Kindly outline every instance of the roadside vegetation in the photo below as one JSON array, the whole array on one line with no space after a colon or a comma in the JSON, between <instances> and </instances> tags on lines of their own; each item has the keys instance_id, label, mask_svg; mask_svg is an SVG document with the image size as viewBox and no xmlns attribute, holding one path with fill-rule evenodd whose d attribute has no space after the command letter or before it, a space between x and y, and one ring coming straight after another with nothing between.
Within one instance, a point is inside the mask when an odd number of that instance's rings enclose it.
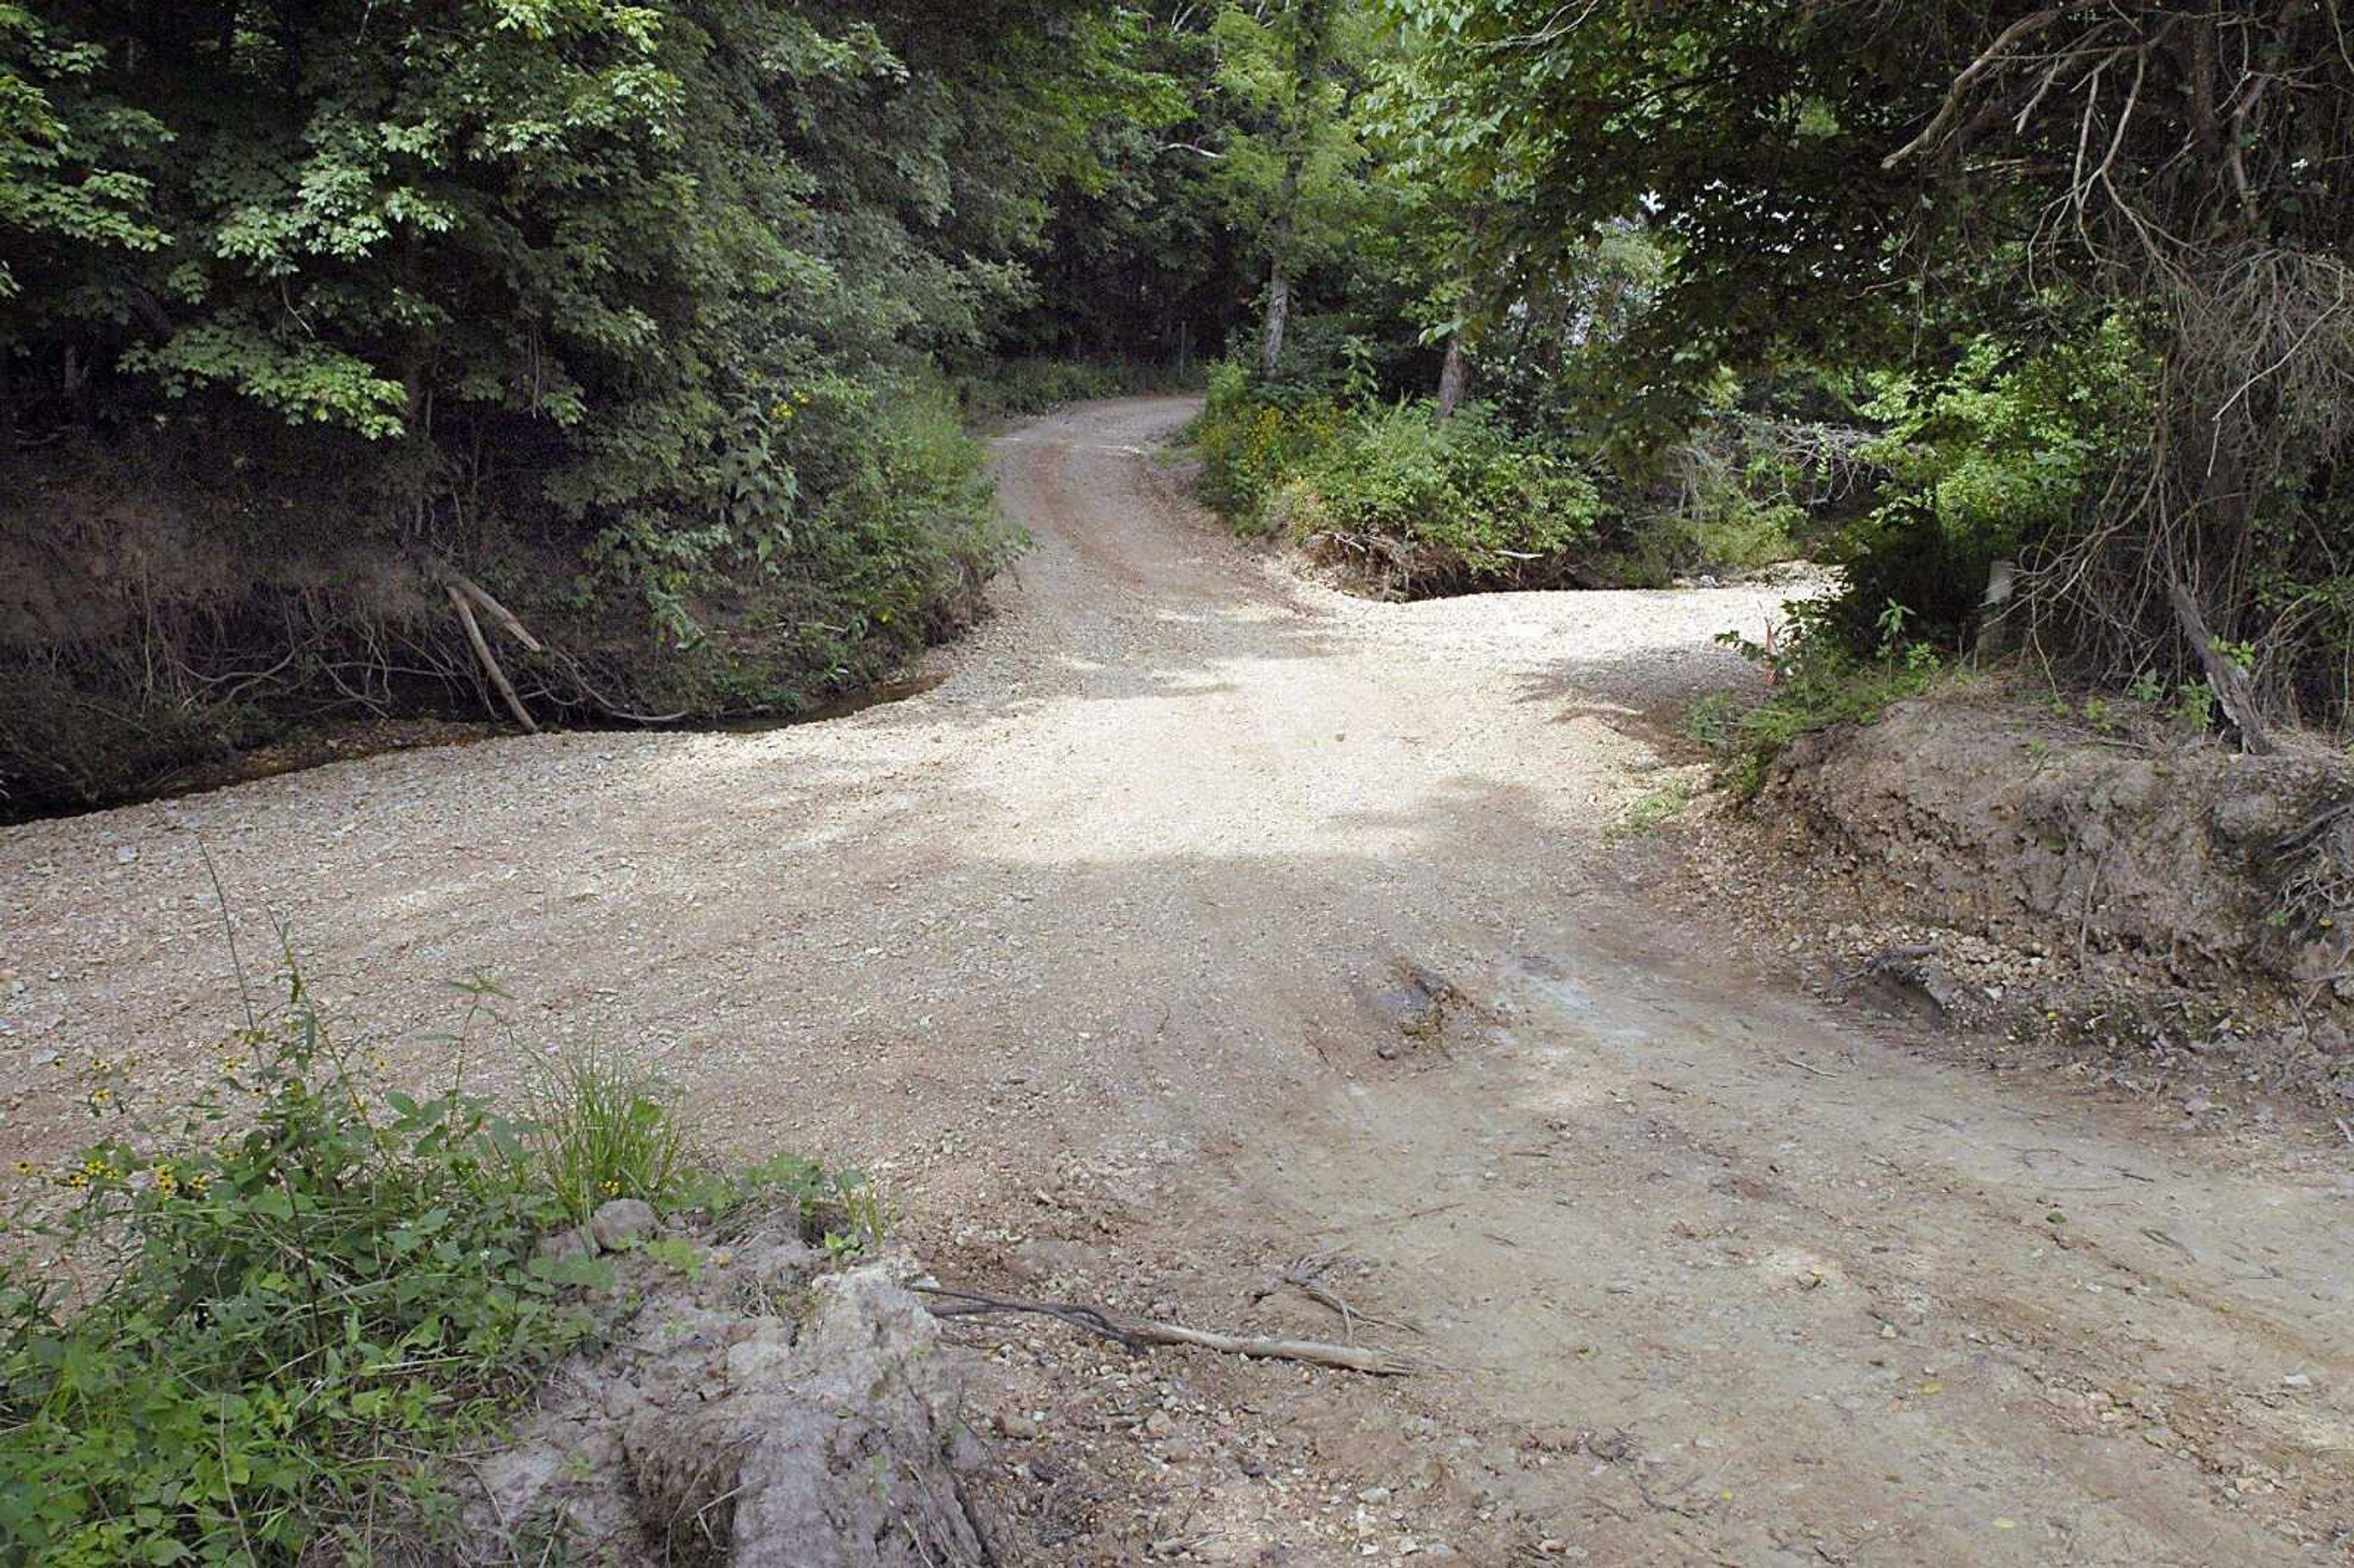
<instances>
[{"instance_id":1,"label":"roadside vegetation","mask_svg":"<svg viewBox=\"0 0 2354 1568\"><path fill-rule=\"evenodd\" d=\"M1804 556L1842 568L1845 588L1810 633L1872 664L1893 606L1914 642L1952 655L1976 644L1990 583L2008 586L2007 638L2064 684L2206 686L2218 728L2259 751L2283 728L2342 729L2354 707L2352 206L2354 70L2328 5L2168 0L2100 8L1881 0L1557 6L1536 0L1287 0L1108 9L1084 0L1024 0L958 11L737 0L694 8L429 0L186 14L78 0L0 10L0 450L9 500L0 518L0 786L19 804L105 798L312 715L485 709L518 726L801 713L970 622L1007 552L965 422L1207 376L1206 493L1241 527L1298 540L1399 596L1564 584L1663 585Z\"/></svg>"},{"instance_id":2,"label":"roadside vegetation","mask_svg":"<svg viewBox=\"0 0 2354 1568\"><path fill-rule=\"evenodd\" d=\"M521 1114L504 1113L467 1082L466 1056L514 1043L486 1037L493 992L475 983L448 1081L415 1093L391 1085L376 1054L337 1034L298 980L285 1007L226 1042L210 1087L186 1106L146 1107L133 1096L128 1062L92 1063L86 1091L101 1136L58 1166L19 1166L20 1203L0 1255L0 1560L57 1567L412 1559L454 1530L451 1488L460 1457L494 1435L556 1359L598 1342L612 1266L590 1251L539 1245L617 1199L707 1222L737 1211L793 1202L843 1250L877 1240L882 1217L863 1181L788 1158L746 1171L721 1171L700 1157L676 1104L658 1082L618 1058L543 1063Z\"/></svg>"},{"instance_id":3,"label":"roadside vegetation","mask_svg":"<svg viewBox=\"0 0 2354 1568\"><path fill-rule=\"evenodd\" d=\"M1296 5L1264 28L1234 26L1215 69L1251 80L1186 135L1214 148L1260 150L1282 218L1259 231L1260 315L1240 331L1200 431L1209 497L1243 527L1340 542L1355 554L1416 557L1442 495L1489 555L1474 569L1381 573L1380 587L1405 594L1557 582L1655 584L1803 556L1840 569L1840 592L1784 630L1780 696L1750 723L1771 733L1817 691L1829 711L1863 712L2003 624L1988 652L2025 652L2062 688L2161 693L2256 752L2285 727L2342 732L2354 711L2354 599L2345 459L2354 391L2345 161L2354 129L2354 75L2324 6L2158 4L2097 8L1886 3L1557 7L1507 0L1404 0L1390 8ZM1455 423L1479 446L1580 476L1593 495L1572 528L1552 506L1481 507L1437 478ZM1359 505L1360 489L1392 494L1403 470L1431 507ZM1221 167L1204 189L1249 176Z\"/></svg>"},{"instance_id":4,"label":"roadside vegetation","mask_svg":"<svg viewBox=\"0 0 2354 1568\"><path fill-rule=\"evenodd\" d=\"M1021 355L994 359L956 378L959 405L970 421L989 421L1043 413L1087 400L1200 390L1204 368L1197 364L1106 357L1064 358L1038 355Z\"/></svg>"}]
</instances>

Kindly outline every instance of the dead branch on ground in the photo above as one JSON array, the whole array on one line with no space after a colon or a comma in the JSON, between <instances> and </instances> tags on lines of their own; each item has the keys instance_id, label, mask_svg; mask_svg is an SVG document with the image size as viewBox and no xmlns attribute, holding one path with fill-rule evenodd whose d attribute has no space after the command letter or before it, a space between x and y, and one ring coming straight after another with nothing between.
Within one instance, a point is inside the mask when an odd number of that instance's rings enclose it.
<instances>
[{"instance_id":1,"label":"dead branch on ground","mask_svg":"<svg viewBox=\"0 0 2354 1568\"><path fill-rule=\"evenodd\" d=\"M932 1298L928 1308L936 1318L1023 1314L1047 1317L1135 1350L1161 1346L1190 1347L1254 1359L1289 1361L1374 1376L1404 1376L1427 1370L1418 1361L1372 1348L1310 1340L1243 1337L1187 1328L1177 1324L1118 1316L1089 1305L1004 1298L981 1292L933 1286L916 1286L917 1293Z\"/></svg>"}]
</instances>

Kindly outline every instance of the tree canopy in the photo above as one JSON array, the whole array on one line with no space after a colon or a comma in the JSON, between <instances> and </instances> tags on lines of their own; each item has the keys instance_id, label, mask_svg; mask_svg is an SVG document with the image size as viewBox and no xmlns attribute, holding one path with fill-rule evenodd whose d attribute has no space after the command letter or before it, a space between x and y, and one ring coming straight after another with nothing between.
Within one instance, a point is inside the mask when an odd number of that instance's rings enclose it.
<instances>
[{"instance_id":1,"label":"tree canopy","mask_svg":"<svg viewBox=\"0 0 2354 1568\"><path fill-rule=\"evenodd\" d=\"M2354 355L2345 175L2354 69L2334 0L1962 5L1938 0L1195 0L1115 8L1087 0L896 1L877 7L757 0L372 0L190 5L0 2L0 451L16 501L0 523L0 745L14 788L57 791L244 736L290 701L394 711L486 687L447 596L481 608L518 675L515 704L555 716L792 712L962 622L1003 549L951 389L1022 355L1230 364L1204 429L1215 488L1253 522L1394 542L1447 495L1499 533L1408 577L1429 586L1652 578L1806 549L1850 568L1826 633L1867 646L1891 609L1952 647L1970 637L1991 563L2018 563L2026 620L2047 658L2093 678L2203 684L2250 745L2281 720L2343 721L2354 676L2344 456ZM1528 474L1560 471L1592 490L1591 504L1505 505Z\"/></svg>"}]
</instances>

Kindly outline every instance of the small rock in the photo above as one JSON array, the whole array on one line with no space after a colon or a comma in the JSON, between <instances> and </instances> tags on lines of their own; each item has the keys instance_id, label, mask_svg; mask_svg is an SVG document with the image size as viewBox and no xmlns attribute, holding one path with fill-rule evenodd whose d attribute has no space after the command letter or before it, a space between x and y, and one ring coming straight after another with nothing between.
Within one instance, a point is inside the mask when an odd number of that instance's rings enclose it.
<instances>
[{"instance_id":1,"label":"small rock","mask_svg":"<svg viewBox=\"0 0 2354 1568\"><path fill-rule=\"evenodd\" d=\"M652 1236L657 1227L657 1216L652 1206L641 1199L614 1199L599 1206L591 1216L588 1226L590 1235L601 1250L619 1251Z\"/></svg>"},{"instance_id":2,"label":"small rock","mask_svg":"<svg viewBox=\"0 0 2354 1568\"><path fill-rule=\"evenodd\" d=\"M2282 1379L2283 1386L2292 1389L2309 1389L2313 1384L2313 1381L2309 1375L2301 1372L2287 1374Z\"/></svg>"},{"instance_id":3,"label":"small rock","mask_svg":"<svg viewBox=\"0 0 2354 1568\"><path fill-rule=\"evenodd\" d=\"M1596 1459L1607 1463L1624 1462L1634 1455L1636 1445L1630 1435L1616 1427L1598 1428L1586 1436L1584 1444L1586 1452Z\"/></svg>"},{"instance_id":4,"label":"small rock","mask_svg":"<svg viewBox=\"0 0 2354 1568\"><path fill-rule=\"evenodd\" d=\"M1027 1414L1018 1412L1000 1412L994 1421L998 1430L1006 1438L1025 1441L1039 1437L1041 1430L1039 1423Z\"/></svg>"},{"instance_id":5,"label":"small rock","mask_svg":"<svg viewBox=\"0 0 2354 1568\"><path fill-rule=\"evenodd\" d=\"M1142 1431L1147 1437L1156 1439L1166 1437L1174 1428L1174 1424L1165 1412L1155 1411L1142 1423Z\"/></svg>"},{"instance_id":6,"label":"small rock","mask_svg":"<svg viewBox=\"0 0 2354 1568\"><path fill-rule=\"evenodd\" d=\"M1358 1490L1357 1500L1371 1507L1388 1502L1392 1496L1391 1489L1384 1486L1371 1486Z\"/></svg>"},{"instance_id":7,"label":"small rock","mask_svg":"<svg viewBox=\"0 0 2354 1568\"><path fill-rule=\"evenodd\" d=\"M587 1234L580 1227L571 1227L541 1236L533 1248L535 1256L553 1262L591 1254L594 1248Z\"/></svg>"},{"instance_id":8,"label":"small rock","mask_svg":"<svg viewBox=\"0 0 2354 1568\"><path fill-rule=\"evenodd\" d=\"M135 863L139 857L139 850L133 845L122 845L118 847L115 853L115 858L118 863L124 864Z\"/></svg>"}]
</instances>

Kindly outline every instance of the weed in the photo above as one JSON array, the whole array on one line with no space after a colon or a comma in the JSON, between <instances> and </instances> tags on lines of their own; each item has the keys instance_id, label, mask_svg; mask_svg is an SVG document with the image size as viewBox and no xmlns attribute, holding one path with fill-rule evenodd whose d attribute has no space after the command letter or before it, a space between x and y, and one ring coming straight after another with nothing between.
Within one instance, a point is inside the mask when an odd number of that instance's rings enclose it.
<instances>
[{"instance_id":1,"label":"weed","mask_svg":"<svg viewBox=\"0 0 2354 1568\"><path fill-rule=\"evenodd\" d=\"M460 1091L423 1100L381 1091L368 1069L341 1051L297 982L283 1015L238 1034L212 1088L167 1128L145 1126L115 1082L98 1082L90 1097L110 1134L46 1180L65 1212L20 1214L21 1231L46 1237L105 1279L81 1301L68 1301L19 1261L0 1266L0 1559L64 1563L293 1563L307 1552L357 1550L366 1520L428 1520L438 1495L427 1460L478 1435L523 1381L591 1330L588 1319L529 1257L533 1234L555 1212L549 1195L512 1179L514 1130Z\"/></svg>"},{"instance_id":2,"label":"weed","mask_svg":"<svg viewBox=\"0 0 2354 1568\"><path fill-rule=\"evenodd\" d=\"M1698 738L1704 725L1716 759L1717 781L1744 800L1762 789L1771 761L1800 736L1842 723L1870 723L1893 703L1921 694L1942 678L1948 666L1937 646L1905 636L1914 617L1904 607L1890 601L1875 619L1880 642L1873 660L1859 659L1823 623L1824 608L1816 603L1787 606L1787 622L1762 645L1734 632L1721 633L1715 641L1768 666L1775 686L1766 702L1735 713L1730 700L1688 720Z\"/></svg>"},{"instance_id":3,"label":"weed","mask_svg":"<svg viewBox=\"0 0 2354 1568\"><path fill-rule=\"evenodd\" d=\"M1721 751L1732 740L1739 725L1744 705L1732 693L1712 693L1694 703L1686 714L1683 726L1685 735L1696 744L1712 752Z\"/></svg>"},{"instance_id":4,"label":"weed","mask_svg":"<svg viewBox=\"0 0 2354 1568\"><path fill-rule=\"evenodd\" d=\"M1611 837L1627 837L1650 832L1679 817L1700 797L1699 784L1689 779L1680 778L1637 799L1623 810L1609 830Z\"/></svg>"},{"instance_id":5,"label":"weed","mask_svg":"<svg viewBox=\"0 0 2354 1568\"><path fill-rule=\"evenodd\" d=\"M239 1031L220 1054L214 1082L188 1106L151 1123L131 1095L123 1064L92 1064L88 1101L104 1134L80 1156L53 1169L19 1168L35 1190L16 1210L0 1267L0 1562L93 1568L126 1563L276 1565L424 1555L451 1525L447 1465L496 1427L546 1366L599 1332L592 1302L566 1287L610 1282L598 1259L535 1257L535 1239L616 1193L720 1214L783 1193L847 1251L880 1239L881 1206L863 1178L790 1159L729 1175L695 1166L673 1102L642 1073L610 1056L553 1064L534 1087L529 1122L511 1122L467 1090L461 1066L441 1092L419 1098L386 1085L380 1058L340 1043L295 978L284 1008ZM691 1274L700 1253L660 1243L658 1258ZM469 1031L495 991L470 982Z\"/></svg>"},{"instance_id":6,"label":"weed","mask_svg":"<svg viewBox=\"0 0 2354 1568\"><path fill-rule=\"evenodd\" d=\"M574 1220L586 1220L599 1205L613 1198L634 1198L664 1209L676 1203L689 1167L685 1137L673 1095L652 1075L612 1055L589 1052L538 1061L519 1136L520 1181L535 1183L553 1194Z\"/></svg>"},{"instance_id":7,"label":"weed","mask_svg":"<svg viewBox=\"0 0 2354 1568\"><path fill-rule=\"evenodd\" d=\"M2178 690L2172 714L2177 723L2194 735L2211 734L2214 725L2215 699L2211 687L2204 681L2183 684Z\"/></svg>"}]
</instances>

